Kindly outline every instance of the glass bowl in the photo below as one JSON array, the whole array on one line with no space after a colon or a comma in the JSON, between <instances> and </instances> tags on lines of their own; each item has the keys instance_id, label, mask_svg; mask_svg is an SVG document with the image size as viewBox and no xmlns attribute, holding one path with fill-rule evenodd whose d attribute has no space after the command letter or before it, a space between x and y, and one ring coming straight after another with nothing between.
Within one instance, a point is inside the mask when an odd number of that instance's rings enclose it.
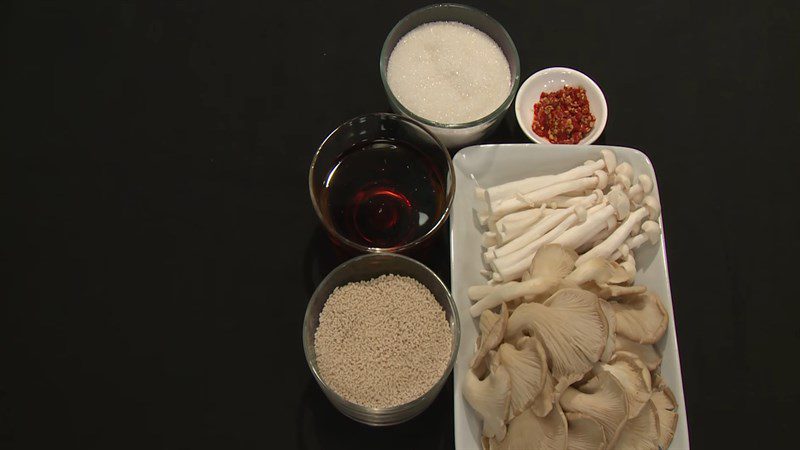
<instances>
[{"instance_id":1,"label":"glass bowl","mask_svg":"<svg viewBox=\"0 0 800 450\"><path fill-rule=\"evenodd\" d=\"M517 50L510 36L501 24L487 14L477 9L462 4L435 4L414 11L400 20L390 32L383 45L380 57L380 72L384 88L393 111L412 118L423 124L450 149L457 149L478 141L489 135L500 122L512 103L520 83L520 64ZM454 21L469 25L485 33L495 41L507 59L511 73L511 88L507 97L497 109L484 117L467 123L449 124L428 120L417 115L405 108L393 94L388 84L386 73L389 58L395 46L405 34L422 24L437 21Z\"/></svg>"},{"instance_id":2,"label":"glass bowl","mask_svg":"<svg viewBox=\"0 0 800 450\"><path fill-rule=\"evenodd\" d=\"M356 421L373 426L386 426L398 424L409 420L424 411L434 400L447 380L452 370L460 341L460 323L454 301L448 290L439 277L427 267L413 259L400 255L388 253L362 255L347 261L336 268L319 284L308 303L303 324L303 346L308 365L313 375L323 392L334 406L345 415ZM372 408L353 403L343 398L330 388L320 376L316 361L314 342L315 334L319 324L319 315L326 301L335 288L350 282L368 280L385 274L394 274L413 278L429 289L443 309L452 331L452 345L448 365L438 381L422 396L408 403L388 408Z\"/></svg>"},{"instance_id":3,"label":"glass bowl","mask_svg":"<svg viewBox=\"0 0 800 450\"><path fill-rule=\"evenodd\" d=\"M451 156L441 142L419 123L406 117L388 113L373 113L354 118L337 127L322 143L313 158L309 171L309 186L311 201L320 220L333 241L359 253L407 252L418 247L436 234L442 227L448 218L455 192L455 180ZM431 217L425 216L424 226L420 216L419 228L415 232L416 237L407 242L391 246L377 246L355 241L344 235L334 222L329 207L323 199L323 190L328 189L333 173L339 168L344 154L365 143L380 141L400 143L414 148L414 154L418 154L426 159L429 164L434 166L441 177L442 198L437 197L437 202L441 202L434 213L430 211ZM367 168L360 173L374 174L376 181L380 176L378 168ZM412 190L406 194L413 200L416 190Z\"/></svg>"}]
</instances>

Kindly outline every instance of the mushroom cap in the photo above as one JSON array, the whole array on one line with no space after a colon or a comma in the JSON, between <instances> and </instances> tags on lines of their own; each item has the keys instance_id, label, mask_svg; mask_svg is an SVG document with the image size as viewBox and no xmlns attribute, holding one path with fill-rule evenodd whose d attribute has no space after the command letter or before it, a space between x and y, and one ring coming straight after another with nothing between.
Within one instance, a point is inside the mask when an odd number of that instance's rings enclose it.
<instances>
[{"instance_id":1,"label":"mushroom cap","mask_svg":"<svg viewBox=\"0 0 800 450\"><path fill-rule=\"evenodd\" d=\"M616 169L617 165L617 159L615 154L610 150L605 149L601 150L601 154L605 163L606 170L610 173L614 173Z\"/></svg>"},{"instance_id":2,"label":"mushroom cap","mask_svg":"<svg viewBox=\"0 0 800 450\"><path fill-rule=\"evenodd\" d=\"M579 289L569 288L559 290L542 304L534 303L527 303L519 306L510 317L506 333L506 340L514 340L525 334L538 336L545 349L548 359L548 365L557 381L576 374L582 376L600 357L607 338L607 324L599 305L597 297L589 291Z\"/></svg>"},{"instance_id":3,"label":"mushroom cap","mask_svg":"<svg viewBox=\"0 0 800 450\"><path fill-rule=\"evenodd\" d=\"M548 371L545 371L544 383L538 396L534 400L530 408L538 417L544 417L548 415L552 409L560 392L556 392L555 385L555 381Z\"/></svg>"},{"instance_id":4,"label":"mushroom cap","mask_svg":"<svg viewBox=\"0 0 800 450\"><path fill-rule=\"evenodd\" d=\"M623 173L615 173L614 178L615 184L622 186L624 190L629 190L632 185L631 178Z\"/></svg>"},{"instance_id":5,"label":"mushroom cap","mask_svg":"<svg viewBox=\"0 0 800 450\"><path fill-rule=\"evenodd\" d=\"M489 374L482 380L471 370L467 371L462 389L462 393L466 400L483 422L483 435L492 438L503 439L506 434L506 427L505 420L510 401L510 381L509 374L503 366L499 365L497 356L493 355L491 359Z\"/></svg>"},{"instance_id":6,"label":"mushroom cap","mask_svg":"<svg viewBox=\"0 0 800 450\"><path fill-rule=\"evenodd\" d=\"M629 339L642 344L655 344L664 335L668 322L668 315L656 294L649 291L638 295L622 297L617 301L610 302L615 311L617 322L617 333Z\"/></svg>"},{"instance_id":7,"label":"mushroom cap","mask_svg":"<svg viewBox=\"0 0 800 450\"><path fill-rule=\"evenodd\" d=\"M508 308L504 302L501 307L501 312L499 315L487 310L481 314L479 323L480 335L480 342L479 347L472 359L470 366L471 369L475 370L479 373L484 372L480 368L483 363L484 359L490 350L494 350L497 346L501 344L505 334L509 316Z\"/></svg>"},{"instance_id":8,"label":"mushroom cap","mask_svg":"<svg viewBox=\"0 0 800 450\"><path fill-rule=\"evenodd\" d=\"M661 211L661 207L659 201L653 196L649 195L644 198L643 203L648 210L650 220L656 220L659 216Z\"/></svg>"},{"instance_id":9,"label":"mushroom cap","mask_svg":"<svg viewBox=\"0 0 800 450\"><path fill-rule=\"evenodd\" d=\"M660 365L662 360L661 356L652 344L640 344L624 337L619 335L615 335L614 350L616 352L628 352L636 355L639 360L641 360L650 371L656 370ZM655 388L655 379L653 385Z\"/></svg>"},{"instance_id":10,"label":"mushroom cap","mask_svg":"<svg viewBox=\"0 0 800 450\"><path fill-rule=\"evenodd\" d=\"M591 380L578 389L569 386L560 397L559 404L565 411L585 414L595 419L603 428L606 440L611 441L618 431L626 421L628 416L628 407L624 390L619 381L607 372L600 372Z\"/></svg>"},{"instance_id":11,"label":"mushroom cap","mask_svg":"<svg viewBox=\"0 0 800 450\"><path fill-rule=\"evenodd\" d=\"M675 430L678 426L678 414L674 411L677 406L664 391L653 392L653 397L651 400L656 407L656 411L658 414L658 445L662 448L668 448L672 442L672 438L675 437Z\"/></svg>"},{"instance_id":12,"label":"mushroom cap","mask_svg":"<svg viewBox=\"0 0 800 450\"><path fill-rule=\"evenodd\" d=\"M584 261L568 274L564 278L565 284L580 285L593 281L598 284L611 282L611 280L627 280L629 275L618 265L610 262L603 258L595 257Z\"/></svg>"},{"instance_id":13,"label":"mushroom cap","mask_svg":"<svg viewBox=\"0 0 800 450\"><path fill-rule=\"evenodd\" d=\"M645 195L644 190L641 185L637 184L633 184L628 191L628 196L631 201L636 204L640 204L643 199L644 195Z\"/></svg>"},{"instance_id":14,"label":"mushroom cap","mask_svg":"<svg viewBox=\"0 0 800 450\"><path fill-rule=\"evenodd\" d=\"M497 321L500 320L500 314L495 313L490 310L486 310L482 312L479 318L479 337L481 340L488 335L490 331Z\"/></svg>"},{"instance_id":15,"label":"mushroom cap","mask_svg":"<svg viewBox=\"0 0 800 450\"><path fill-rule=\"evenodd\" d=\"M581 285L581 287L594 293L601 299L609 301L616 298L641 294L647 291L646 286L632 285L630 286L614 284L599 284L591 281ZM627 272L622 267L617 264L616 266L621 268L623 273L627 276Z\"/></svg>"},{"instance_id":16,"label":"mushroom cap","mask_svg":"<svg viewBox=\"0 0 800 450\"><path fill-rule=\"evenodd\" d=\"M615 173L624 175L628 177L629 178L633 177L633 168L631 164L627 162L623 162L619 164L618 164L615 170Z\"/></svg>"},{"instance_id":17,"label":"mushroom cap","mask_svg":"<svg viewBox=\"0 0 800 450\"><path fill-rule=\"evenodd\" d=\"M663 449L667 449L672 441L677 425L678 415L675 411L677 408L677 403L673 394L669 387L663 384L658 387L659 390L654 391L651 400L656 408L659 420L659 446ZM659 382L663 382L659 376Z\"/></svg>"},{"instance_id":18,"label":"mushroom cap","mask_svg":"<svg viewBox=\"0 0 800 450\"><path fill-rule=\"evenodd\" d=\"M647 449L658 450L659 428L659 420L655 405L650 401L648 401L637 416L627 421L624 425L613 443L613 448L621 450L638 450Z\"/></svg>"},{"instance_id":19,"label":"mushroom cap","mask_svg":"<svg viewBox=\"0 0 800 450\"><path fill-rule=\"evenodd\" d=\"M624 269L628 276L629 280L633 280L636 275L636 262L633 253L628 253L628 254L619 265Z\"/></svg>"},{"instance_id":20,"label":"mushroom cap","mask_svg":"<svg viewBox=\"0 0 800 450\"><path fill-rule=\"evenodd\" d=\"M539 417L529 408L509 422L507 434L503 440L491 439L488 447L492 450L527 450L550 449L567 449L567 419L557 404L545 417Z\"/></svg>"},{"instance_id":21,"label":"mushroom cap","mask_svg":"<svg viewBox=\"0 0 800 450\"><path fill-rule=\"evenodd\" d=\"M606 196L609 202L615 209L615 215L618 220L624 220L630 213L631 207L630 198L623 192L619 190L611 190Z\"/></svg>"},{"instance_id":22,"label":"mushroom cap","mask_svg":"<svg viewBox=\"0 0 800 450\"><path fill-rule=\"evenodd\" d=\"M510 392L511 400L508 419L515 417L530 407L534 400L541 392L545 382L547 374L546 356L542 345L534 338L526 336L520 339L516 347L509 343L502 343L498 350L500 364L505 367L509 375L511 388Z\"/></svg>"},{"instance_id":23,"label":"mushroom cap","mask_svg":"<svg viewBox=\"0 0 800 450\"><path fill-rule=\"evenodd\" d=\"M532 278L547 278L560 280L567 276L574 268L578 256L575 251L556 244L548 244L539 249L534 256L531 263L530 272Z\"/></svg>"},{"instance_id":24,"label":"mushroom cap","mask_svg":"<svg viewBox=\"0 0 800 450\"><path fill-rule=\"evenodd\" d=\"M594 172L594 176L598 177L598 182L596 186L596 188L602 190L606 188L608 184L609 178L608 173L604 171L600 170L598 170Z\"/></svg>"},{"instance_id":25,"label":"mushroom cap","mask_svg":"<svg viewBox=\"0 0 800 450\"><path fill-rule=\"evenodd\" d=\"M568 433L567 437L568 443L567 447L571 450L598 450L606 448L607 443L604 431L602 425L592 417L583 413L567 412L565 414L568 424Z\"/></svg>"},{"instance_id":26,"label":"mushroom cap","mask_svg":"<svg viewBox=\"0 0 800 450\"><path fill-rule=\"evenodd\" d=\"M647 237L650 243L654 245L658 242L661 233L661 229L658 223L652 220L649 220L644 222L641 226L641 230Z\"/></svg>"},{"instance_id":27,"label":"mushroom cap","mask_svg":"<svg viewBox=\"0 0 800 450\"><path fill-rule=\"evenodd\" d=\"M643 406L649 401L652 390L652 383L650 373L646 366L633 353L623 352L616 352L610 363L597 365L594 369L595 373L599 371L605 371L618 380L624 389L628 406L628 418L633 418L639 414Z\"/></svg>"},{"instance_id":28,"label":"mushroom cap","mask_svg":"<svg viewBox=\"0 0 800 450\"><path fill-rule=\"evenodd\" d=\"M609 303L603 299L599 299L600 306L607 323L607 337L604 349L599 360L606 362L611 359L615 350L616 320L613 309Z\"/></svg>"},{"instance_id":29,"label":"mushroom cap","mask_svg":"<svg viewBox=\"0 0 800 450\"><path fill-rule=\"evenodd\" d=\"M648 175L644 174L640 174L638 177L639 184L641 185L645 194L649 194L654 189L654 184L652 180Z\"/></svg>"}]
</instances>

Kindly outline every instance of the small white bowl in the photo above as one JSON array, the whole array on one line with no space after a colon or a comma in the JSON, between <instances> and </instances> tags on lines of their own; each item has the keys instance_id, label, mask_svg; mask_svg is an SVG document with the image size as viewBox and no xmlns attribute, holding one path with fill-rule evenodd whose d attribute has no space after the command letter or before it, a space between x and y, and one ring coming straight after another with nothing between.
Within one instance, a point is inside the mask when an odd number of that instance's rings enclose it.
<instances>
[{"instance_id":1,"label":"small white bowl","mask_svg":"<svg viewBox=\"0 0 800 450\"><path fill-rule=\"evenodd\" d=\"M515 102L515 110L518 124L531 141L542 144L550 144L548 140L534 133L532 128L534 104L539 101L541 93L557 91L567 85L574 87L583 87L586 92L591 112L596 120L593 129L577 144L586 145L593 143L603 131L606 124L608 113L607 104L603 93L596 83L584 74L574 69L559 67L555 67L542 70L530 76L520 87Z\"/></svg>"}]
</instances>

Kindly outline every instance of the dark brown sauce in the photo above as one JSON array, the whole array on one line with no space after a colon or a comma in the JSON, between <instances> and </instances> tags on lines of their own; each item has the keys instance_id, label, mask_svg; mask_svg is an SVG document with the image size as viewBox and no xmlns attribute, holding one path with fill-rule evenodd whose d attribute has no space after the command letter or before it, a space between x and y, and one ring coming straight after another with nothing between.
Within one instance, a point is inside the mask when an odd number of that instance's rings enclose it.
<instances>
[{"instance_id":1,"label":"dark brown sauce","mask_svg":"<svg viewBox=\"0 0 800 450\"><path fill-rule=\"evenodd\" d=\"M412 146L398 141L379 140L364 143L345 151L330 171L321 193L320 207L338 232L349 240L368 247L390 248L406 244L424 235L435 225L445 206L446 199L445 182L439 169L429 157Z\"/></svg>"}]
</instances>

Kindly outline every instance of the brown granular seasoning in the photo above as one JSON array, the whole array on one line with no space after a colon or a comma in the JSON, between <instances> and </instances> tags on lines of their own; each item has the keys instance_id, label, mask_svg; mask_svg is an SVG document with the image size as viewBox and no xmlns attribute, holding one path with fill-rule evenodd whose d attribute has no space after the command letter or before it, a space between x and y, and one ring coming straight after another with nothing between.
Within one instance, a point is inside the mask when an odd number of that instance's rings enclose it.
<instances>
[{"instance_id":1,"label":"brown granular seasoning","mask_svg":"<svg viewBox=\"0 0 800 450\"><path fill-rule=\"evenodd\" d=\"M315 334L315 350L320 376L334 391L347 400L364 406L380 408L396 406L417 399L429 390L441 377L448 365L452 343L452 332L443 310L429 290L413 278L394 275L384 275L367 281L350 283L336 288L327 300L319 316L319 325Z\"/></svg>"}]
</instances>

